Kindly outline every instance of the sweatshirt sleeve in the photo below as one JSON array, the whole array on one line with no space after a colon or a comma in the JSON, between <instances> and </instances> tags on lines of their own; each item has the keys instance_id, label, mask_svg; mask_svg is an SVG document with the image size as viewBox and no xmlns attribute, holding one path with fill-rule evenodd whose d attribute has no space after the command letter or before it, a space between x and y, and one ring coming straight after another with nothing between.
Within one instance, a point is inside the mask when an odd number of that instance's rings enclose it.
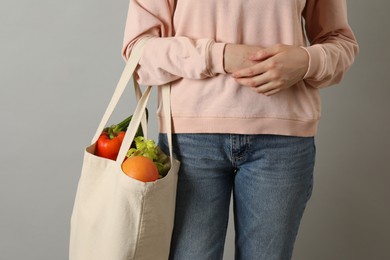
<instances>
[{"instance_id":1,"label":"sweatshirt sleeve","mask_svg":"<svg viewBox=\"0 0 390 260\"><path fill-rule=\"evenodd\" d=\"M215 76L216 74L225 73L223 66L223 53L225 44L216 42L212 39L191 39L187 37L174 37L173 21L174 5L175 0L130 0L129 8L127 18L122 53L125 60L127 60L133 46L140 38L153 36L146 44L143 55L140 61L137 71L138 80L141 84L150 85L161 85L181 78L198 79L202 79Z\"/></svg>"},{"instance_id":2,"label":"sweatshirt sleeve","mask_svg":"<svg viewBox=\"0 0 390 260\"><path fill-rule=\"evenodd\" d=\"M358 45L355 37L348 23L347 14L347 5L346 0L308 0L303 15L305 22L305 27L310 46L303 48L309 53L309 67L304 79L307 84L313 87L318 88L329 86L340 82L346 72L352 64L358 52Z\"/></svg>"}]
</instances>

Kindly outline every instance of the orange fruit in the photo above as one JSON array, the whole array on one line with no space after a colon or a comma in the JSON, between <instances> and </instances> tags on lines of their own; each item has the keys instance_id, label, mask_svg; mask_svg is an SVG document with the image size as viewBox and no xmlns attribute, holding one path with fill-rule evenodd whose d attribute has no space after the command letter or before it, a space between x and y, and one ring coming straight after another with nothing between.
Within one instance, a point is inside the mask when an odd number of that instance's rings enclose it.
<instances>
[{"instance_id":1,"label":"orange fruit","mask_svg":"<svg viewBox=\"0 0 390 260\"><path fill-rule=\"evenodd\" d=\"M122 164L122 171L127 175L135 179L145 182L151 182L157 180L159 177L158 169L152 160L144 156L133 156L135 157L127 158Z\"/></svg>"}]
</instances>

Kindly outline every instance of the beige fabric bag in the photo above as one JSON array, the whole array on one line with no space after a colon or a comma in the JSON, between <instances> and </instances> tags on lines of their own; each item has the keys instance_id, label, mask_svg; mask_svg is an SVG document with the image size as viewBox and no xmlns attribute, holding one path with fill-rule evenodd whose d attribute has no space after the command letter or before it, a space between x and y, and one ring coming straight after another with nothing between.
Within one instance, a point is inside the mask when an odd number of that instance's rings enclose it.
<instances>
[{"instance_id":1,"label":"beige fabric bag","mask_svg":"<svg viewBox=\"0 0 390 260\"><path fill-rule=\"evenodd\" d=\"M139 100L116 161L94 156L95 143L106 124L134 72L140 58L145 40L141 40L134 48L109 105L90 145L86 149L71 219L69 260L160 260L168 259L174 217L177 177L179 162L172 157L170 99L170 86L161 87L167 131L172 166L168 174L163 178L154 182L145 183L131 178L124 174L121 169L121 164L134 137L141 120L146 122L144 112L151 90L150 85ZM137 96L141 95L138 84L135 84Z\"/></svg>"}]
</instances>

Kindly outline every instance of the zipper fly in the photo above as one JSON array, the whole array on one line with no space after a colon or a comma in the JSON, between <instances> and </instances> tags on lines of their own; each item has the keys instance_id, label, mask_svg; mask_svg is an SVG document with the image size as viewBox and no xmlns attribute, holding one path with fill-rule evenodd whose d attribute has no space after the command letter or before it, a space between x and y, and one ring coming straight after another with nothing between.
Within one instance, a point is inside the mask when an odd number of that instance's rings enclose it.
<instances>
[{"instance_id":1,"label":"zipper fly","mask_svg":"<svg viewBox=\"0 0 390 260\"><path fill-rule=\"evenodd\" d=\"M230 151L231 161L234 168L236 168L242 163L246 161L248 156L248 152L250 147L250 143L251 139L249 135L230 134Z\"/></svg>"}]
</instances>

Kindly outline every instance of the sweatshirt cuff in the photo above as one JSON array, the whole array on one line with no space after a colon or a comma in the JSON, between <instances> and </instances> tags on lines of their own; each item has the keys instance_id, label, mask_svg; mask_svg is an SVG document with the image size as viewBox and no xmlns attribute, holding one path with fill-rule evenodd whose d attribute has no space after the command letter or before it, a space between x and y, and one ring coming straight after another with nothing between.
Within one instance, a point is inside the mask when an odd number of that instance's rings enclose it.
<instances>
[{"instance_id":1,"label":"sweatshirt cuff","mask_svg":"<svg viewBox=\"0 0 390 260\"><path fill-rule=\"evenodd\" d=\"M213 74L226 74L225 70L224 69L223 59L224 57L224 51L226 43L222 43L214 42L216 43L212 44L210 52L210 61L211 59L210 66L211 66L210 69Z\"/></svg>"},{"instance_id":2,"label":"sweatshirt cuff","mask_svg":"<svg viewBox=\"0 0 390 260\"><path fill-rule=\"evenodd\" d=\"M320 78L323 71L324 66L323 61L323 50L320 46L316 45L312 45L314 46L305 47L301 47L308 53L309 57L309 64L308 69L306 73L303 78L304 79L316 78Z\"/></svg>"}]
</instances>

